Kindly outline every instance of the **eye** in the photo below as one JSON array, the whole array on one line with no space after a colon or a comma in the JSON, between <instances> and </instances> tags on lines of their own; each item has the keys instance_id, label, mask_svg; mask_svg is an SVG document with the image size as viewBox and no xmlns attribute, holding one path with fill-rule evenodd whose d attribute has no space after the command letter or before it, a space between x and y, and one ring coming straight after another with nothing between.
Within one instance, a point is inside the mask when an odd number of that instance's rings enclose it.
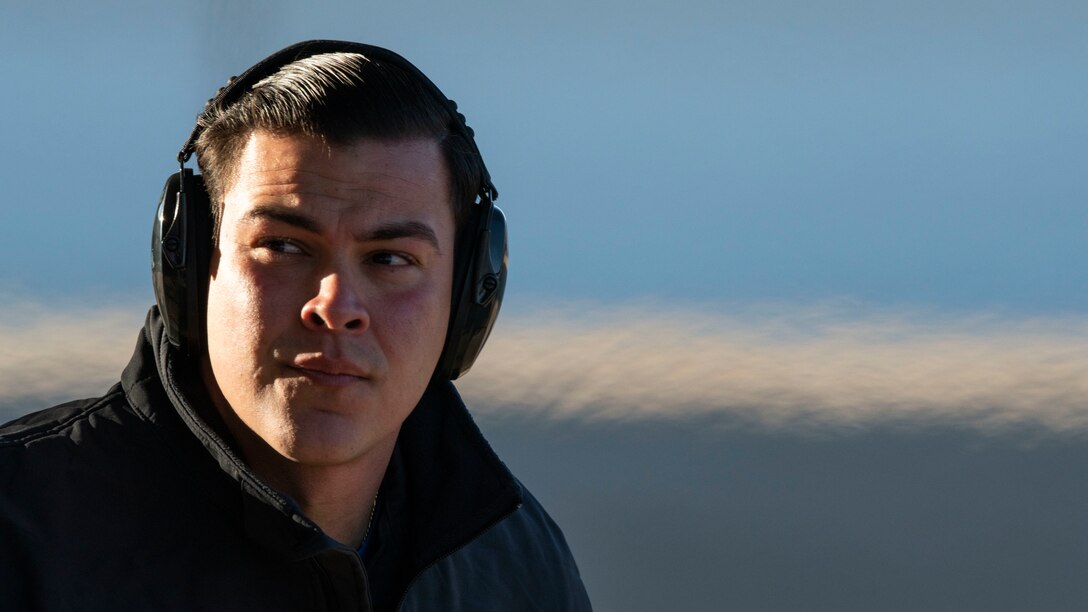
<instances>
[{"instance_id":1,"label":"eye","mask_svg":"<svg viewBox=\"0 0 1088 612\"><path fill-rule=\"evenodd\" d=\"M380 266L396 267L412 265L415 261L406 255L390 252L380 252L371 255L369 261Z\"/></svg>"},{"instance_id":2,"label":"eye","mask_svg":"<svg viewBox=\"0 0 1088 612\"><path fill-rule=\"evenodd\" d=\"M289 239L276 237L262 239L258 245L261 248L267 249L276 253L291 254L300 254L304 253L303 249L296 243Z\"/></svg>"}]
</instances>

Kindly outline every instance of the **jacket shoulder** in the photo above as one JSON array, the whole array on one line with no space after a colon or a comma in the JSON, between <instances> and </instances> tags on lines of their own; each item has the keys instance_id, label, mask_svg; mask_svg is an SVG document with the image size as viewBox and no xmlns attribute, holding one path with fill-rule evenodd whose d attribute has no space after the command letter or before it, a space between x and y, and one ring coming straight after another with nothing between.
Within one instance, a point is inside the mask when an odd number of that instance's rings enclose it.
<instances>
[{"instance_id":1,"label":"jacket shoulder","mask_svg":"<svg viewBox=\"0 0 1088 612\"><path fill-rule=\"evenodd\" d=\"M420 575L410 589L399 611L444 609L452 611L521 610L562 611L589 611L591 605L572 554L560 529L536 499L523 487L524 503L515 511L460 550L437 563Z\"/></svg>"},{"instance_id":2,"label":"jacket shoulder","mask_svg":"<svg viewBox=\"0 0 1088 612\"><path fill-rule=\"evenodd\" d=\"M61 547L49 548L55 517L66 512L78 515L82 508L74 507L73 498L89 484L88 471L99 473L95 468L88 468L86 462L76 460L77 451L96 436L93 431L106 420L117 421L117 404L127 404L118 385L100 398L76 400L25 415L0 426L0 558L6 570L0 572L0 601L13 604L13 609L31 609L39 556L59 557L55 552ZM79 538L79 533L68 533L67 547ZM97 511L83 514L99 516ZM71 472L80 472L74 478Z\"/></svg>"},{"instance_id":3,"label":"jacket shoulder","mask_svg":"<svg viewBox=\"0 0 1088 612\"><path fill-rule=\"evenodd\" d=\"M102 397L69 401L55 406L27 414L0 425L0 450L26 446L36 441L55 436L68 436L84 422L94 418L95 413L114 411L121 408L127 409L128 405L120 384L116 384Z\"/></svg>"}]
</instances>

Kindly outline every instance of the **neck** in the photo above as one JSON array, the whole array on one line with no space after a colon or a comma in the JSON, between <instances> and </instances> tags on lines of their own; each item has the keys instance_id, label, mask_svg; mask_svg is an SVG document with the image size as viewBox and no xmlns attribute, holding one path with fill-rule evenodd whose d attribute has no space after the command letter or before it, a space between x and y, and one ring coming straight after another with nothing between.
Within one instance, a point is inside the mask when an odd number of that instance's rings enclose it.
<instances>
[{"instance_id":1,"label":"neck","mask_svg":"<svg viewBox=\"0 0 1088 612\"><path fill-rule=\"evenodd\" d=\"M271 486L289 496L298 503L305 515L322 529L328 536L341 543L354 548L360 545L368 530L376 497L393 449L392 443L386 449L375 449L355 465L324 467L305 466L285 459L277 454L270 466L260 459L254 460L249 457L259 453L243 452L252 469Z\"/></svg>"}]
</instances>

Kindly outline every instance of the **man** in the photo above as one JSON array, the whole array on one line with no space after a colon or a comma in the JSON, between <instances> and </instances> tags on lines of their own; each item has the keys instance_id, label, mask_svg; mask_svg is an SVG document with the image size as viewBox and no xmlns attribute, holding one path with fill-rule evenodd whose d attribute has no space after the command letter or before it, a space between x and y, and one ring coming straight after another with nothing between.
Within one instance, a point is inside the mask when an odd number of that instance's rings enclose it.
<instances>
[{"instance_id":1,"label":"man","mask_svg":"<svg viewBox=\"0 0 1088 612\"><path fill-rule=\"evenodd\" d=\"M497 313L505 278L505 226L490 201L497 195L467 126L450 101L407 61L384 49L334 41L312 41L287 48L255 66L212 99L180 156L182 170L167 183L152 244L158 308L152 309L122 381L101 398L73 402L15 420L0 430L0 608L45 610L583 610L590 605L562 534L536 501L491 452L449 381L470 367ZM195 147L205 186L183 165Z\"/></svg>"}]
</instances>

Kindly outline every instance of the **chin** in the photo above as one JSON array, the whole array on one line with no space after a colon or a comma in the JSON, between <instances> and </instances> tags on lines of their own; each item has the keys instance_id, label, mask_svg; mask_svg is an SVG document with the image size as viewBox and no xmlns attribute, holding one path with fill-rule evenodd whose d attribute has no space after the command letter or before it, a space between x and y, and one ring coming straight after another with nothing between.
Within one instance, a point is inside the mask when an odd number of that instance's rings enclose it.
<instances>
[{"instance_id":1,"label":"chin","mask_svg":"<svg viewBox=\"0 0 1088 612\"><path fill-rule=\"evenodd\" d=\"M318 467L344 464L360 459L381 442L372 429L363 427L357 421L360 415L347 415L339 413L321 412L316 414L311 414L302 422L293 422L288 426L292 433L280 442L276 451L294 463Z\"/></svg>"},{"instance_id":2,"label":"chin","mask_svg":"<svg viewBox=\"0 0 1088 612\"><path fill-rule=\"evenodd\" d=\"M281 445L274 450L293 464L317 467L325 467L350 463L365 454L362 443L353 444L348 441L297 440Z\"/></svg>"}]
</instances>

